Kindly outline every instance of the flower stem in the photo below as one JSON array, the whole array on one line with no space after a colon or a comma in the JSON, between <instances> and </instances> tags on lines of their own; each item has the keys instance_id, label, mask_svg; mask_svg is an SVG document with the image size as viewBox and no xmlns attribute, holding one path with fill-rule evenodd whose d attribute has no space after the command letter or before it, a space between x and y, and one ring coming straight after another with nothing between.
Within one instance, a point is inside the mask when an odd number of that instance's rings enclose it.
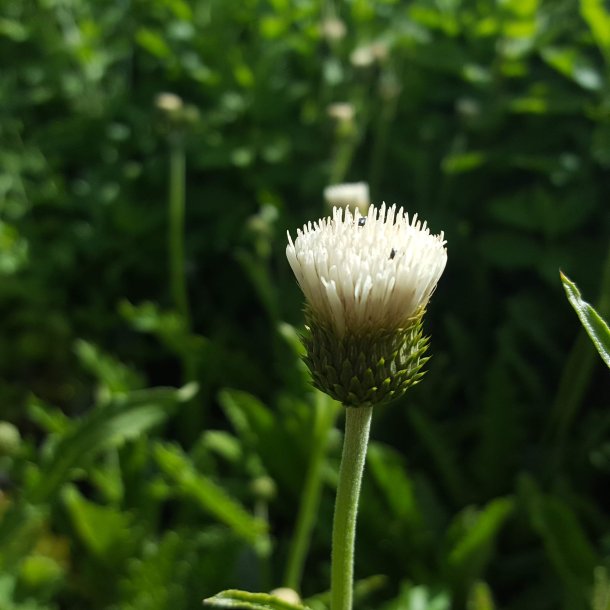
<instances>
[{"instance_id":1,"label":"flower stem","mask_svg":"<svg viewBox=\"0 0 610 610\"><path fill-rule=\"evenodd\" d=\"M317 392L315 399L315 418L313 438L313 448L304 485L292 544L290 548L284 580L284 585L299 592L306 558L309 549L311 536L317 515L323 484L323 471L330 433L333 429L340 405L321 392Z\"/></svg>"},{"instance_id":2,"label":"flower stem","mask_svg":"<svg viewBox=\"0 0 610 610\"><path fill-rule=\"evenodd\" d=\"M346 407L346 418L344 442L335 507L332 541L331 576L331 610L351 610L353 593L353 571L357 510L372 415L373 406L363 406L359 407Z\"/></svg>"},{"instance_id":3,"label":"flower stem","mask_svg":"<svg viewBox=\"0 0 610 610\"><path fill-rule=\"evenodd\" d=\"M170 181L169 204L169 234L170 278L171 292L175 307L183 318L186 328L190 331L190 315L185 274L184 229L185 201L185 157L184 146L180 138L176 137L170 143Z\"/></svg>"},{"instance_id":4,"label":"flower stem","mask_svg":"<svg viewBox=\"0 0 610 610\"><path fill-rule=\"evenodd\" d=\"M185 270L185 192L186 174L185 151L182 133L173 133L169 139L169 198L168 243L170 282L171 294L174 306L182 319L186 335L190 335L192 331L192 324ZM191 399L183 408L180 424L183 443L191 443L203 426L203 418L201 405L198 399ZM184 383L198 380L196 354L189 350L185 350L181 357L182 374Z\"/></svg>"}]
</instances>

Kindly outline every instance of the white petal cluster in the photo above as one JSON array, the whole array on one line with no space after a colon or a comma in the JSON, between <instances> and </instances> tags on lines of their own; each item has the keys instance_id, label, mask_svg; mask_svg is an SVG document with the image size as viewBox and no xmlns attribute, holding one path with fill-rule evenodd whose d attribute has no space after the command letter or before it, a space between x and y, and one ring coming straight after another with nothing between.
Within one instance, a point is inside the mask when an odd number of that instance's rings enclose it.
<instances>
[{"instance_id":1,"label":"white petal cluster","mask_svg":"<svg viewBox=\"0 0 610 610\"><path fill-rule=\"evenodd\" d=\"M288 235L287 258L301 288L316 318L330 328L340 337L350 334L358 335L372 331L406 328L409 322L428 302L446 265L447 257L444 235L432 235L425 222L418 220L416 215L411 218L403 209L383 204L379 208L371 205L366 216L362 216L357 209L353 215L348 209L334 207L332 216L310 223L299 229L295 241Z\"/></svg>"}]
</instances>

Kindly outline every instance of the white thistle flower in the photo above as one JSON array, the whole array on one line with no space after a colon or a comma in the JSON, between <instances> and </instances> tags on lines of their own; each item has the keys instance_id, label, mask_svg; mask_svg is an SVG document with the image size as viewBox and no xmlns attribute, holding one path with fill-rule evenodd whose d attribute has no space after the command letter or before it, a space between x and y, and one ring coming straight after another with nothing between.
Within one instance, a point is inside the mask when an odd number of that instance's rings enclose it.
<instances>
[{"instance_id":1,"label":"white thistle flower","mask_svg":"<svg viewBox=\"0 0 610 610\"><path fill-rule=\"evenodd\" d=\"M324 196L325 200L330 207L346 207L354 210L357 208L361 214L365 215L370 205L370 194L368 182L358 182L356 183L346 183L327 186L324 190Z\"/></svg>"},{"instance_id":2,"label":"white thistle flower","mask_svg":"<svg viewBox=\"0 0 610 610\"><path fill-rule=\"evenodd\" d=\"M386 331L404 328L427 304L445 267L447 259L444 235L432 235L426 224L393 205L388 208L384 204L379 208L372 206L364 217L357 210L354 215L347 209L334 208L332 217L305 225L294 241L288 234L287 258L314 314L321 323L334 330L338 338L348 334L361 335L378 329Z\"/></svg>"},{"instance_id":3,"label":"white thistle flower","mask_svg":"<svg viewBox=\"0 0 610 610\"><path fill-rule=\"evenodd\" d=\"M327 39L331 41L337 41L343 39L347 32L346 24L338 18L330 17L322 22L320 28L322 35Z\"/></svg>"},{"instance_id":4,"label":"white thistle flower","mask_svg":"<svg viewBox=\"0 0 610 610\"><path fill-rule=\"evenodd\" d=\"M370 66L375 62L383 62L387 59L389 52L387 44L381 41L379 41L355 48L350 55L350 61L354 67L361 68L365 68Z\"/></svg>"},{"instance_id":5,"label":"white thistle flower","mask_svg":"<svg viewBox=\"0 0 610 610\"><path fill-rule=\"evenodd\" d=\"M433 236L425 224L393 205L388 209L384 203L380 208L372 206L364 217L357 209L353 214L348 208L334 208L332 216L306 225L298 231L295 241L288 233L287 258L308 303L306 310L307 332L303 337L307 353L305 361L311 372L314 385L345 405L354 407L384 403L397 398L422 378L428 339L423 334L422 321L426 306L446 265L447 257L443 233Z\"/></svg>"}]
</instances>

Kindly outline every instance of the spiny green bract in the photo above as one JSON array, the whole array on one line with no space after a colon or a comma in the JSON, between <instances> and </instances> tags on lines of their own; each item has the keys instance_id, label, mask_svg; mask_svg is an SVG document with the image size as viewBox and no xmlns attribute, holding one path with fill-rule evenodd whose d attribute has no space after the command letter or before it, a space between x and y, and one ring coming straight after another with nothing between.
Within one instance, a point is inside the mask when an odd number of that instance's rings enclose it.
<instances>
[{"instance_id":1,"label":"spiny green bract","mask_svg":"<svg viewBox=\"0 0 610 610\"><path fill-rule=\"evenodd\" d=\"M310 311L306 311L307 332L303 339L307 354L304 359L312 374L313 382L316 387L347 406L355 407L385 403L401 396L410 387L420 381L425 373L421 370L428 358L423 356L430 340L423 336L422 311L408 328L389 331L379 331L361 336L351 335L339 338L331 331L318 323Z\"/></svg>"}]
</instances>

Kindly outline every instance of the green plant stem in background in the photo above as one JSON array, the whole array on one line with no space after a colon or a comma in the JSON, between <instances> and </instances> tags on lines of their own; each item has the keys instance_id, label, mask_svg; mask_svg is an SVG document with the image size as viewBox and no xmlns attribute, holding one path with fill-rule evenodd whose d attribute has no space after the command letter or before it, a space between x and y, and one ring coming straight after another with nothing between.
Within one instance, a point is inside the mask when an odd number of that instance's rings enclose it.
<instances>
[{"instance_id":1,"label":"green plant stem in background","mask_svg":"<svg viewBox=\"0 0 610 610\"><path fill-rule=\"evenodd\" d=\"M192 333L192 325L188 295L185 267L185 191L186 175L185 152L183 139L181 133L172 133L169 139L170 160L169 185L169 229L168 240L170 283L171 294L174 306L181 317L187 334ZM192 400L183 407L183 416L179 419L183 442L191 442L201 430L203 423L202 409L199 400ZM197 381L197 363L193 354L186 351L181 355L183 383Z\"/></svg>"},{"instance_id":2,"label":"green plant stem in background","mask_svg":"<svg viewBox=\"0 0 610 610\"><path fill-rule=\"evenodd\" d=\"M344 182L356 150L359 139L354 126L353 129L354 131L348 134L343 134L339 135L332 161L329 184L338 184Z\"/></svg>"},{"instance_id":3,"label":"green plant stem in background","mask_svg":"<svg viewBox=\"0 0 610 610\"><path fill-rule=\"evenodd\" d=\"M390 127L395 117L398 105L399 94L397 93L384 101L379 115L377 121L374 137L371 158L369 182L371 192L377 193L382 176L386 157L387 144L389 139Z\"/></svg>"},{"instance_id":4,"label":"green plant stem in background","mask_svg":"<svg viewBox=\"0 0 610 610\"><path fill-rule=\"evenodd\" d=\"M351 610L353 593L353 571L356 525L359 498L368 442L373 407L368 406L347 407L344 443L340 469L333 526L331 570L331 610Z\"/></svg>"},{"instance_id":5,"label":"green plant stem in background","mask_svg":"<svg viewBox=\"0 0 610 610\"><path fill-rule=\"evenodd\" d=\"M175 307L181 315L188 330L190 330L190 311L186 283L185 266L184 228L185 206L185 153L182 138L176 136L170 139L169 216L169 256L171 293Z\"/></svg>"},{"instance_id":6,"label":"green plant stem in background","mask_svg":"<svg viewBox=\"0 0 610 610\"><path fill-rule=\"evenodd\" d=\"M295 531L289 553L284 579L285 586L298 591L301 589L301 582L306 558L309 550L312 531L317 516L323 484L323 471L330 433L333 429L338 413L339 404L321 392L317 392L315 400L315 418L313 438L313 448L303 490Z\"/></svg>"}]
</instances>

